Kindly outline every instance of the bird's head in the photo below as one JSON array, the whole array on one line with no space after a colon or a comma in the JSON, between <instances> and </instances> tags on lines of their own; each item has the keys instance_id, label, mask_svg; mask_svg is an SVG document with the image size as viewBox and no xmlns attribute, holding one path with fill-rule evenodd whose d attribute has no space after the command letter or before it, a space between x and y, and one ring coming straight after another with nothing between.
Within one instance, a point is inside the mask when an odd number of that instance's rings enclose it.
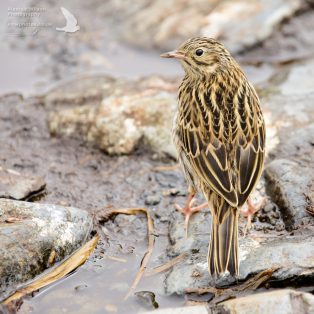
<instances>
[{"instance_id":1,"label":"bird's head","mask_svg":"<svg viewBox=\"0 0 314 314\"><path fill-rule=\"evenodd\" d=\"M180 60L183 67L186 73L195 76L202 76L211 75L227 67L232 61L230 54L225 48L222 44L213 39L205 37L199 37L190 39L185 42L176 50L161 54L161 57L168 58L175 58Z\"/></svg>"}]
</instances>

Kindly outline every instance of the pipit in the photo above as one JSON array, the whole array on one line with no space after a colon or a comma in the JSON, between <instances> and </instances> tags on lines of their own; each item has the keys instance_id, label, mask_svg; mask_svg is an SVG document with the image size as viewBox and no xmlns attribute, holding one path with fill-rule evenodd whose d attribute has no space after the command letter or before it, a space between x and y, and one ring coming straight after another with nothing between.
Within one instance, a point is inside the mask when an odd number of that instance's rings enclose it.
<instances>
[{"instance_id":1,"label":"pipit","mask_svg":"<svg viewBox=\"0 0 314 314\"><path fill-rule=\"evenodd\" d=\"M185 76L179 88L178 97L178 109L174 120L173 137L178 153L178 158L189 186L189 195L186 205L180 210L185 213L188 221L191 214L205 205L192 208L193 199L197 191L203 192L212 214L211 237L208 254L208 266L210 274L215 277L228 271L232 276L236 276L239 270L238 251L238 223L239 211L256 185L261 175L264 161L265 129L263 116L260 107L259 99L255 90L249 82L241 68L222 44L213 39L207 38L192 38L183 43L178 49L161 55L161 57L179 59L185 71Z\"/></svg>"}]
</instances>

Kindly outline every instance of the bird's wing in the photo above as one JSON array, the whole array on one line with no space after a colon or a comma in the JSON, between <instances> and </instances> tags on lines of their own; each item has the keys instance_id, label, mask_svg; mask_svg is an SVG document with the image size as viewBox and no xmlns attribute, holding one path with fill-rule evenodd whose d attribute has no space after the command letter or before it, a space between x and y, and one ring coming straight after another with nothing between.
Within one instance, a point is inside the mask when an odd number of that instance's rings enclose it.
<instances>
[{"instance_id":1,"label":"bird's wing","mask_svg":"<svg viewBox=\"0 0 314 314\"><path fill-rule=\"evenodd\" d=\"M258 96L252 86L248 84L246 87L245 96L243 101L238 103L238 109L239 117L238 115L239 126L237 138L238 146L237 144L236 173L238 178L236 187L238 195L239 205L243 205L256 185L261 175L264 163L265 147L265 128L263 116L260 109ZM245 103L250 109L249 114L245 114L245 109L240 106L245 106Z\"/></svg>"},{"instance_id":2,"label":"bird's wing","mask_svg":"<svg viewBox=\"0 0 314 314\"><path fill-rule=\"evenodd\" d=\"M208 188L222 197L232 206L237 207L243 203L255 185L260 175L263 162L264 137L263 119L258 123L262 126L255 126L255 122L250 126L251 120L241 123L241 105L234 104L240 108L229 120L226 120L227 113L220 110L221 106L218 106L221 94L218 90L214 92L204 93L199 93L194 89L192 97L194 103L187 105L183 105L178 119L178 123L176 131L177 143L179 147L187 157L186 159L188 163L187 167L193 170L203 187ZM245 95L242 100L246 105L248 101L258 101L258 98ZM250 91L242 91L243 95ZM224 133L229 129L229 134ZM254 103L249 107L254 107Z\"/></svg>"},{"instance_id":3,"label":"bird's wing","mask_svg":"<svg viewBox=\"0 0 314 314\"><path fill-rule=\"evenodd\" d=\"M186 157L187 167L192 170L202 186L206 187L220 195L227 200L230 205L237 206L238 202L237 198L237 194L232 183L232 176L229 170L227 147L215 134L215 127L214 122L220 124L220 111L211 112L213 111L207 106L206 95L198 94L198 90L193 90L191 99L185 100L181 100L181 105L182 111L180 109L176 131L177 145Z\"/></svg>"},{"instance_id":4,"label":"bird's wing","mask_svg":"<svg viewBox=\"0 0 314 314\"><path fill-rule=\"evenodd\" d=\"M77 20L74 15L65 8L63 7L61 7L61 10L66 20L67 26L76 26L77 24Z\"/></svg>"}]
</instances>

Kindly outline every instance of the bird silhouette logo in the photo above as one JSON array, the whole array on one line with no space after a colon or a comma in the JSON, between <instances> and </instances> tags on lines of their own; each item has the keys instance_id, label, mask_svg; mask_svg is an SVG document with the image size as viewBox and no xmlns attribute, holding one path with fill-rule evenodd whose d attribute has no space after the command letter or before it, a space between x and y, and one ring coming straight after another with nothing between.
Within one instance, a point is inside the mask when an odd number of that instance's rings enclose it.
<instances>
[{"instance_id":1,"label":"bird silhouette logo","mask_svg":"<svg viewBox=\"0 0 314 314\"><path fill-rule=\"evenodd\" d=\"M65 8L63 7L60 8L66 20L66 25L62 28L56 28L57 31L62 31L68 33L73 33L79 30L80 28L80 27L77 22L77 20L74 15Z\"/></svg>"}]
</instances>

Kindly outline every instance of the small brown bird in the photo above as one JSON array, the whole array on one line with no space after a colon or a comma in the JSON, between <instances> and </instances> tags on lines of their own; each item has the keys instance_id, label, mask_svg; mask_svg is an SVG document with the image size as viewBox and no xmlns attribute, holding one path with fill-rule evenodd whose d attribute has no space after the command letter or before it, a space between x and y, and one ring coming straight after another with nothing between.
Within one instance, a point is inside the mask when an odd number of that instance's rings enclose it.
<instances>
[{"instance_id":1,"label":"small brown bird","mask_svg":"<svg viewBox=\"0 0 314 314\"><path fill-rule=\"evenodd\" d=\"M249 198L261 175L264 161L265 131L264 121L257 94L240 67L223 45L215 40L206 37L189 39L176 50L162 54L161 57L179 59L185 71L185 76L179 88L178 99L178 110L174 121L173 136L178 153L178 157L189 185L190 194L185 207L180 209L186 216L186 223L193 212L205 206L191 207L196 191L202 191L212 212L212 228L208 256L209 273L215 277L227 271L233 276L238 274L239 265L238 258L238 222L239 210ZM249 202L249 208L252 208L252 202Z\"/></svg>"}]
</instances>

